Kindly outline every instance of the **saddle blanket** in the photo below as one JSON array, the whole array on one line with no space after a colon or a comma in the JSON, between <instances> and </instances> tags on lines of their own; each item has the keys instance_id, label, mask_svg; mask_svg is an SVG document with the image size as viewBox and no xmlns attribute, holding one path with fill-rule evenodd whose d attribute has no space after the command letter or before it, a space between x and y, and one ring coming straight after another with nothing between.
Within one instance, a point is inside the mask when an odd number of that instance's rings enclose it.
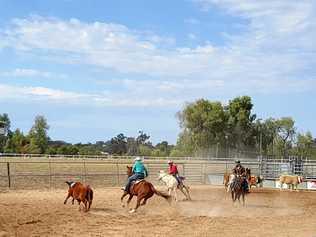
<instances>
[{"instance_id":1,"label":"saddle blanket","mask_svg":"<svg viewBox=\"0 0 316 237\"><path fill-rule=\"evenodd\" d=\"M133 181L132 184L137 184L141 182L145 181L145 179L138 179L140 180Z\"/></svg>"}]
</instances>

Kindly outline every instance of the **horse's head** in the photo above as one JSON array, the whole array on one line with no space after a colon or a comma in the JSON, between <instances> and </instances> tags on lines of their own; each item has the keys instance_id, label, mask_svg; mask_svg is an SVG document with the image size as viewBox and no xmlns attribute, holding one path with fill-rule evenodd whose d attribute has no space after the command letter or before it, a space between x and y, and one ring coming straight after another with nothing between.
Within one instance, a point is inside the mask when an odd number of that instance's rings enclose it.
<instances>
[{"instance_id":1,"label":"horse's head","mask_svg":"<svg viewBox=\"0 0 316 237\"><path fill-rule=\"evenodd\" d=\"M246 170L246 177L249 178L251 177L251 172L250 168L246 168L245 172Z\"/></svg>"},{"instance_id":2,"label":"horse's head","mask_svg":"<svg viewBox=\"0 0 316 237\"><path fill-rule=\"evenodd\" d=\"M132 167L130 166L126 166L127 168L127 174L129 178L133 173L132 170Z\"/></svg>"},{"instance_id":3,"label":"horse's head","mask_svg":"<svg viewBox=\"0 0 316 237\"><path fill-rule=\"evenodd\" d=\"M303 176L298 176L298 182L301 183L304 181L304 180Z\"/></svg>"},{"instance_id":4,"label":"horse's head","mask_svg":"<svg viewBox=\"0 0 316 237\"><path fill-rule=\"evenodd\" d=\"M166 174L164 170L160 170L158 174L158 180L161 180Z\"/></svg>"}]
</instances>

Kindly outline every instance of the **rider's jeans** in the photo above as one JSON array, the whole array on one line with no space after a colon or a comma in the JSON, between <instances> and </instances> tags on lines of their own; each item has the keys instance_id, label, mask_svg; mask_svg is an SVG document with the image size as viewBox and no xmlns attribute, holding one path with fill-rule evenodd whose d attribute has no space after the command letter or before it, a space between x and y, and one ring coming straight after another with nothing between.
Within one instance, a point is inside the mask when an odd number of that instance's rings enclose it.
<instances>
[{"instance_id":1,"label":"rider's jeans","mask_svg":"<svg viewBox=\"0 0 316 237\"><path fill-rule=\"evenodd\" d=\"M140 173L136 173L134 174L128 178L127 184L125 188L125 192L126 191L128 192L130 188L130 186L133 180L134 181L135 181L139 179L144 179L144 175Z\"/></svg>"}]
</instances>

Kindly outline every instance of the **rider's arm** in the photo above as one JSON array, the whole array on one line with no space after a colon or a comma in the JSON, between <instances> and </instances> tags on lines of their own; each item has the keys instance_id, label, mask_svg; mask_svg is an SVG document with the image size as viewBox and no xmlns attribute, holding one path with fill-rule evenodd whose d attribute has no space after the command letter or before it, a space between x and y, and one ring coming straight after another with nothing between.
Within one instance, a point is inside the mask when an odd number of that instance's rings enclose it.
<instances>
[{"instance_id":1,"label":"rider's arm","mask_svg":"<svg viewBox=\"0 0 316 237\"><path fill-rule=\"evenodd\" d=\"M172 165L170 168L170 169L169 173L173 175L177 174L176 173L176 166Z\"/></svg>"},{"instance_id":2,"label":"rider's arm","mask_svg":"<svg viewBox=\"0 0 316 237\"><path fill-rule=\"evenodd\" d=\"M144 169L145 177L149 176L148 175L148 172L146 167L144 165Z\"/></svg>"}]
</instances>

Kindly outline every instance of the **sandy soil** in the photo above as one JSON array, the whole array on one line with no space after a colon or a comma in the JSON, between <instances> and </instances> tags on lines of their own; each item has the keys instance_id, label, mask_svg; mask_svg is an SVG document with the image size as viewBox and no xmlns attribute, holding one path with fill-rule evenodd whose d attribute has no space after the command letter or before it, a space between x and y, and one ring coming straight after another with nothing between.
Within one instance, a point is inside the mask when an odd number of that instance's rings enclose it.
<instances>
[{"instance_id":1,"label":"sandy soil","mask_svg":"<svg viewBox=\"0 0 316 237\"><path fill-rule=\"evenodd\" d=\"M95 198L90 213L78 212L78 205L62 204L68 190L36 191L0 191L0 236L106 236L229 236L259 236L275 236L316 237L316 192L302 191L298 192L282 191L267 189L255 190L247 196L245 208L239 203L232 204L230 197L221 187L199 186L192 186L191 190L193 201L182 201L169 205L165 200L156 196L149 200L147 205L140 208L136 214L129 214L127 209L122 208L119 199L122 192L117 188L95 189Z\"/></svg>"}]
</instances>

